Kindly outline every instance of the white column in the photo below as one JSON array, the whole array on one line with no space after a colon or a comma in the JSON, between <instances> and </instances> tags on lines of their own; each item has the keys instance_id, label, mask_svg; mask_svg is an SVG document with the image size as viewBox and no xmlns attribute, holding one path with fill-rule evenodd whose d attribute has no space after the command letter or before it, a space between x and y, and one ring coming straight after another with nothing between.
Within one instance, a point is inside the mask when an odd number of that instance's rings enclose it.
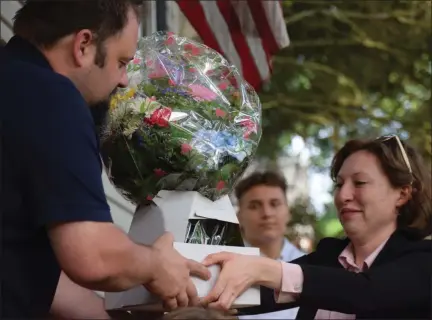
<instances>
[{"instance_id":1,"label":"white column","mask_svg":"<svg viewBox=\"0 0 432 320\"><path fill-rule=\"evenodd\" d=\"M5 43L9 41L9 40L13 35L12 28L13 22L13 18L15 15L16 11L20 9L23 6L17 1L1 1L0 4L0 22L1 38Z\"/></svg>"},{"instance_id":2,"label":"white column","mask_svg":"<svg viewBox=\"0 0 432 320\"><path fill-rule=\"evenodd\" d=\"M148 36L157 31L156 28L157 24L156 23L156 1L145 1L143 5L144 12L142 20L143 27L143 31L142 36Z\"/></svg>"}]
</instances>

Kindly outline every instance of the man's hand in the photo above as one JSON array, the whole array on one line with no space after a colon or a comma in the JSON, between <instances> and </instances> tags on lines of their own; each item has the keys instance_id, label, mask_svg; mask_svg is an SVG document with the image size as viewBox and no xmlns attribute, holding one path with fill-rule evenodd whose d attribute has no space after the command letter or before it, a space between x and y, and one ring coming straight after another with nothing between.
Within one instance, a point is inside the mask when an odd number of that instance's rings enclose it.
<instances>
[{"instance_id":1,"label":"man's hand","mask_svg":"<svg viewBox=\"0 0 432 320\"><path fill-rule=\"evenodd\" d=\"M194 275L199 277L204 280L210 279L210 273L205 266L195 261L187 259L180 255L173 247L173 236L167 232L157 240L153 246L155 253L156 260L154 266L154 271L152 281L144 286L164 301L164 307L169 310L198 304L199 302L196 289L189 275Z\"/></svg>"}]
</instances>

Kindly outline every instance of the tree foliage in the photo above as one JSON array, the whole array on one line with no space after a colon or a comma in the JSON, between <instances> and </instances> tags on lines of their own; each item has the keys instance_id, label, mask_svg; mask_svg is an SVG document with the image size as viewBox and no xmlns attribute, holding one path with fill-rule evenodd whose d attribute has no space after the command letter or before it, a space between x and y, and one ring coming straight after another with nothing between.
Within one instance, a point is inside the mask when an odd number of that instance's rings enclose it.
<instances>
[{"instance_id":1,"label":"tree foliage","mask_svg":"<svg viewBox=\"0 0 432 320\"><path fill-rule=\"evenodd\" d=\"M286 237L292 242L296 242L296 238L303 236L310 237L315 248L316 244L326 235L321 232L322 230L318 227L319 223L315 209L311 205L309 199L297 199L290 207L290 212L291 218L287 226L287 232ZM309 234L311 230L307 227L311 227L313 234Z\"/></svg>"},{"instance_id":2,"label":"tree foliage","mask_svg":"<svg viewBox=\"0 0 432 320\"><path fill-rule=\"evenodd\" d=\"M297 1L283 1L284 16L291 42L290 46L283 50L273 60L273 78L261 94L263 105L264 132L259 154L266 156L277 156L283 146L288 144L292 135L297 134L313 142L321 151L315 161L316 166L324 166L323 160L327 158L348 139L354 137L374 137L384 134L398 133L402 138L407 138L430 160L432 155L431 146L431 123L430 88L431 66L430 56L431 44L431 1Z\"/></svg>"}]
</instances>

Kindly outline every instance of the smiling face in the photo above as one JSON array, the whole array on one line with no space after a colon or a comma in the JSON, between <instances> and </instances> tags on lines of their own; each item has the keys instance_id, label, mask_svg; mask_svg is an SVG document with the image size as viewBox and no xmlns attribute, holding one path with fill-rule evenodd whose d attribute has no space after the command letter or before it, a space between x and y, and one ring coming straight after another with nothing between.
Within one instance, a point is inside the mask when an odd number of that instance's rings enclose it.
<instances>
[{"instance_id":1,"label":"smiling face","mask_svg":"<svg viewBox=\"0 0 432 320\"><path fill-rule=\"evenodd\" d=\"M393 188L388 178L384 173L377 157L370 152L362 150L351 154L343 163L338 173L334 195L334 202L339 214L339 218L343 226L345 231L349 237L369 237L379 232L386 232L391 233L396 229L398 210L408 199L406 188Z\"/></svg>"},{"instance_id":2,"label":"smiling face","mask_svg":"<svg viewBox=\"0 0 432 320\"><path fill-rule=\"evenodd\" d=\"M240 208L238 214L239 222L243 230L245 240L253 245L258 246L270 242L277 241L283 238L286 230L286 226L289 220L289 212L286 200L286 196L281 188L276 186L258 185L246 191L239 201Z\"/></svg>"}]
</instances>

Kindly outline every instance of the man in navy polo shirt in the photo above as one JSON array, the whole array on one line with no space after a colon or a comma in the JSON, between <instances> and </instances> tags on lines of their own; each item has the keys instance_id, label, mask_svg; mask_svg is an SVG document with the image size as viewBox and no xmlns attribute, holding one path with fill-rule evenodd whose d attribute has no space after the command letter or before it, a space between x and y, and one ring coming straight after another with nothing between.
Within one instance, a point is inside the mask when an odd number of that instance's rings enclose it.
<instances>
[{"instance_id":1,"label":"man in navy polo shirt","mask_svg":"<svg viewBox=\"0 0 432 320\"><path fill-rule=\"evenodd\" d=\"M14 23L15 35L0 52L0 61L1 181L2 257L0 318L43 318L52 313L67 318L93 318L101 315L100 305L85 307L92 301L98 301L89 290L118 291L142 284L163 299L167 308L171 309L197 302L196 290L189 278L191 272L204 278L208 277L208 270L200 264L186 260L172 248L172 235L163 235L152 248L135 244L119 229L113 225L103 189L97 136L89 106L105 100L115 88L127 86L126 65L135 54L139 26L137 6L130 0L95 0L91 1L28 1L16 15Z\"/></svg>"}]
</instances>

